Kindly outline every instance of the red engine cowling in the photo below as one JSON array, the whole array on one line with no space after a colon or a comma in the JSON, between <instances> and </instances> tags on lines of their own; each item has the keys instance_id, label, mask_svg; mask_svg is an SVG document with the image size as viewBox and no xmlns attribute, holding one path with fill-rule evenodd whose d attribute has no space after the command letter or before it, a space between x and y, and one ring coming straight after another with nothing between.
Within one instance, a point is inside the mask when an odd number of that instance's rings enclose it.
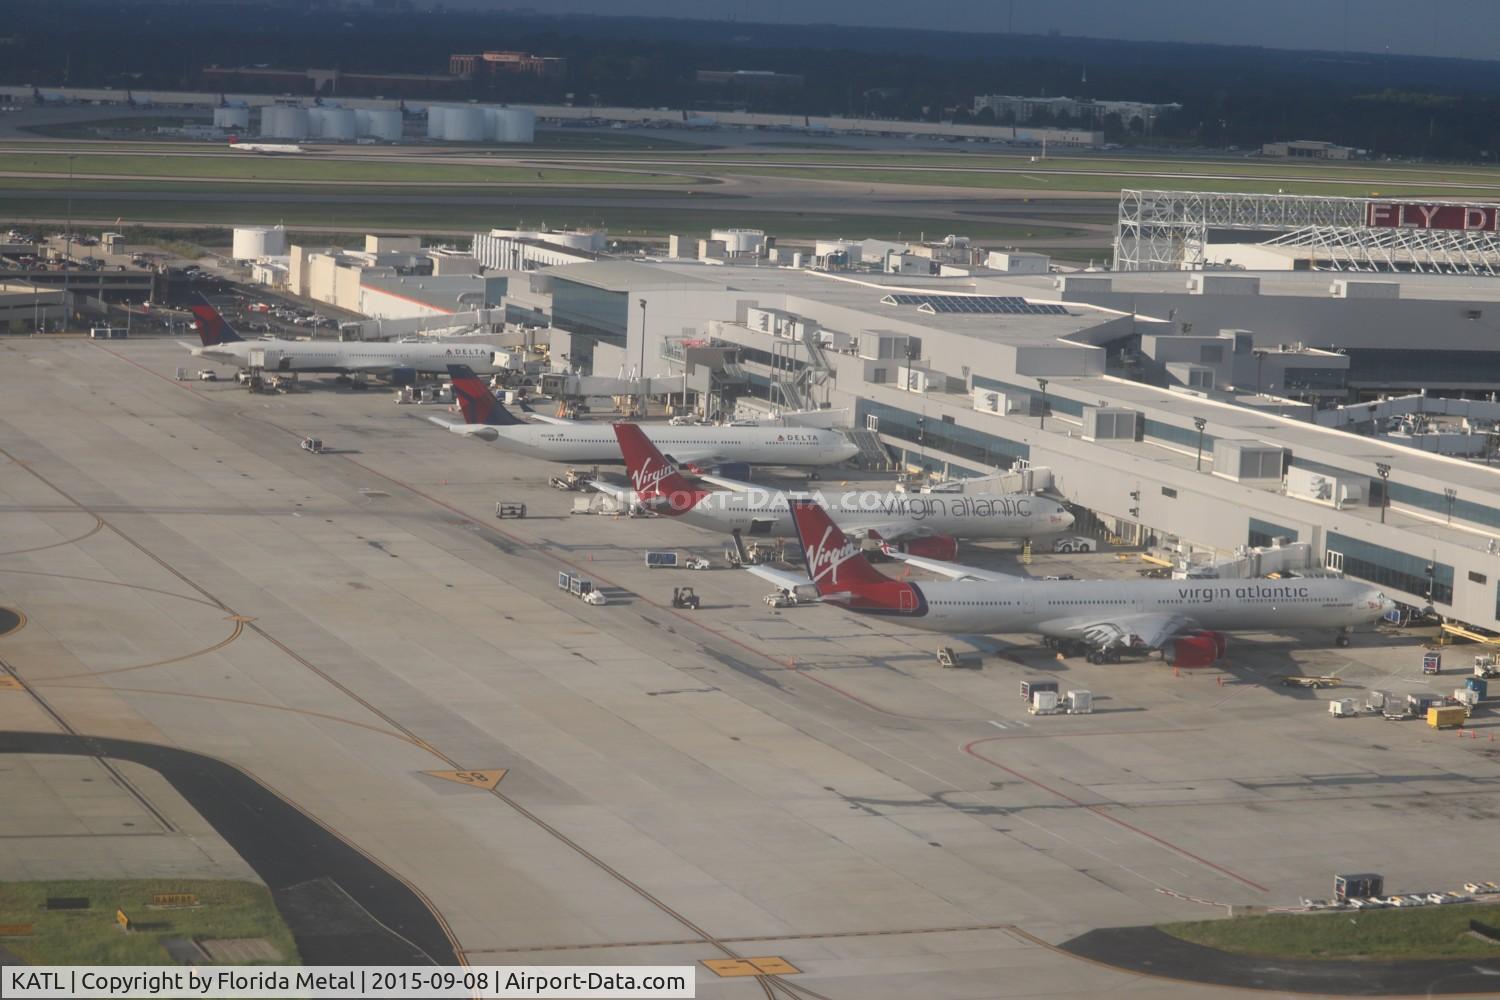
<instances>
[{"instance_id":1,"label":"red engine cowling","mask_svg":"<svg viewBox=\"0 0 1500 1000\"><path fill-rule=\"evenodd\" d=\"M934 536L910 539L901 544L901 548L905 553L918 557L950 562L956 560L958 544L957 539L951 536Z\"/></svg>"},{"instance_id":2,"label":"red engine cowling","mask_svg":"<svg viewBox=\"0 0 1500 1000\"><path fill-rule=\"evenodd\" d=\"M1205 630L1194 633L1194 637L1202 637L1210 639L1214 643L1217 658L1222 660L1227 654L1227 648L1228 638L1224 633L1215 631Z\"/></svg>"},{"instance_id":3,"label":"red engine cowling","mask_svg":"<svg viewBox=\"0 0 1500 1000\"><path fill-rule=\"evenodd\" d=\"M1175 639L1172 644L1172 654L1169 659L1170 665L1181 668L1196 668L1213 666L1219 655L1219 647L1211 633L1200 633Z\"/></svg>"}]
</instances>

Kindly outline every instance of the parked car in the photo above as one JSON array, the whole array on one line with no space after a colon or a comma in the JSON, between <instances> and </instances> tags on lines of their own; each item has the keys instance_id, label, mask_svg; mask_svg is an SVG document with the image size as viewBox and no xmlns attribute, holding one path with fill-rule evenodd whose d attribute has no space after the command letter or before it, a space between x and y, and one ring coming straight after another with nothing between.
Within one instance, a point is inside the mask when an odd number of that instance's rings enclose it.
<instances>
[{"instance_id":1,"label":"parked car","mask_svg":"<svg viewBox=\"0 0 1500 1000\"><path fill-rule=\"evenodd\" d=\"M1097 551L1098 544L1095 539L1084 536L1069 536L1056 539L1053 543L1053 551L1058 553L1091 552Z\"/></svg>"}]
</instances>

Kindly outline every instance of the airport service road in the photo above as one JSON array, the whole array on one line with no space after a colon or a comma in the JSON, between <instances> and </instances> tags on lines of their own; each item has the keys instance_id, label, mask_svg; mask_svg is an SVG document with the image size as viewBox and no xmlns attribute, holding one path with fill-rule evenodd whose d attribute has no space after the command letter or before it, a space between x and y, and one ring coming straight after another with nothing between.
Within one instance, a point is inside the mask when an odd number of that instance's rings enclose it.
<instances>
[{"instance_id":1,"label":"airport service road","mask_svg":"<svg viewBox=\"0 0 1500 1000\"><path fill-rule=\"evenodd\" d=\"M1090 928L1214 915L1214 903L1280 905L1327 892L1334 870L1383 870L1394 891L1452 887L1488 873L1472 851L1498 815L1488 718L1476 717L1479 741L1373 719L1331 720L1323 693L1292 694L1268 681L1283 672L1338 673L1354 686L1423 690L1419 647L1365 635L1343 651L1314 636L1237 640L1229 669L1177 676L1157 662L1109 667L1053 660L1026 638L988 640L983 670L941 671L932 658L939 639L811 606L775 614L759 602L766 585L745 573L644 570L642 550L666 546L720 558L721 540L666 521L567 516L572 498L542 485L551 468L439 430L386 392L315 387L286 396L251 396L230 383L172 383L171 371L190 360L172 343L4 339L0 352L0 601L29 617L0 649L26 687L0 691L0 729L44 727L32 691L80 732L182 746L241 766L425 893L472 962L660 962L778 955L803 971L757 984L704 977L701 996L745 997L806 987L828 997L1087 995L1127 986L1161 996L1204 996L1203 988L1149 982L1056 953L1048 947ZM1093 716L1029 718L1016 694L1018 679L1045 674L1097 694ZM556 591L556 570L571 566L613 589L608 607L591 607ZM673 584L697 587L705 608L676 613L667 606ZM526 501L526 521L493 519L497 499ZM1078 557L1046 557L1031 572L1078 571ZM296 447L302 433L317 433L332 453L312 457ZM1106 556L1083 560L1104 573L1134 573ZM468 783L425 774L503 770Z\"/></svg>"}]
</instances>

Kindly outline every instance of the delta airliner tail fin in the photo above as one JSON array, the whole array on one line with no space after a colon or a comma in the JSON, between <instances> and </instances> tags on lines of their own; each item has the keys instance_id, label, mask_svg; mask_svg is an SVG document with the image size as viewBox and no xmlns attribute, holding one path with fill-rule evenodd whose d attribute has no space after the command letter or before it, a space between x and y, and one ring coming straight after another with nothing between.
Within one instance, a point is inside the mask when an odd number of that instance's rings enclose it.
<instances>
[{"instance_id":1,"label":"delta airliner tail fin","mask_svg":"<svg viewBox=\"0 0 1500 1000\"><path fill-rule=\"evenodd\" d=\"M613 427L638 501L643 504L662 503L660 513L672 514L690 509L709 494L689 483L655 445L637 423L615 423Z\"/></svg>"},{"instance_id":2,"label":"delta airliner tail fin","mask_svg":"<svg viewBox=\"0 0 1500 1000\"><path fill-rule=\"evenodd\" d=\"M222 344L242 341L243 339L206 298L200 295L200 303L188 307L194 318L194 323L203 347L210 347Z\"/></svg>"},{"instance_id":3,"label":"delta airliner tail fin","mask_svg":"<svg viewBox=\"0 0 1500 1000\"><path fill-rule=\"evenodd\" d=\"M482 380L478 378L467 365L451 364L447 366L451 378L454 395L466 423L472 425L509 426L523 424L520 420L510 413Z\"/></svg>"}]
</instances>

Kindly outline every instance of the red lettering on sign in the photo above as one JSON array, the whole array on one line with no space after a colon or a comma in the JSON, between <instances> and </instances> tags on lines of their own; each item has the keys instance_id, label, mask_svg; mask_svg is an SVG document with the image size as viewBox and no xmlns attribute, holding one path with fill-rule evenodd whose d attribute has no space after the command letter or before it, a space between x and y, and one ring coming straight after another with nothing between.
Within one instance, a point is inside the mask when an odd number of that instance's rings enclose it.
<instances>
[{"instance_id":1,"label":"red lettering on sign","mask_svg":"<svg viewBox=\"0 0 1500 1000\"><path fill-rule=\"evenodd\" d=\"M1375 228L1410 228L1424 230L1500 231L1500 206L1377 202L1366 203L1365 215L1366 225Z\"/></svg>"}]
</instances>

